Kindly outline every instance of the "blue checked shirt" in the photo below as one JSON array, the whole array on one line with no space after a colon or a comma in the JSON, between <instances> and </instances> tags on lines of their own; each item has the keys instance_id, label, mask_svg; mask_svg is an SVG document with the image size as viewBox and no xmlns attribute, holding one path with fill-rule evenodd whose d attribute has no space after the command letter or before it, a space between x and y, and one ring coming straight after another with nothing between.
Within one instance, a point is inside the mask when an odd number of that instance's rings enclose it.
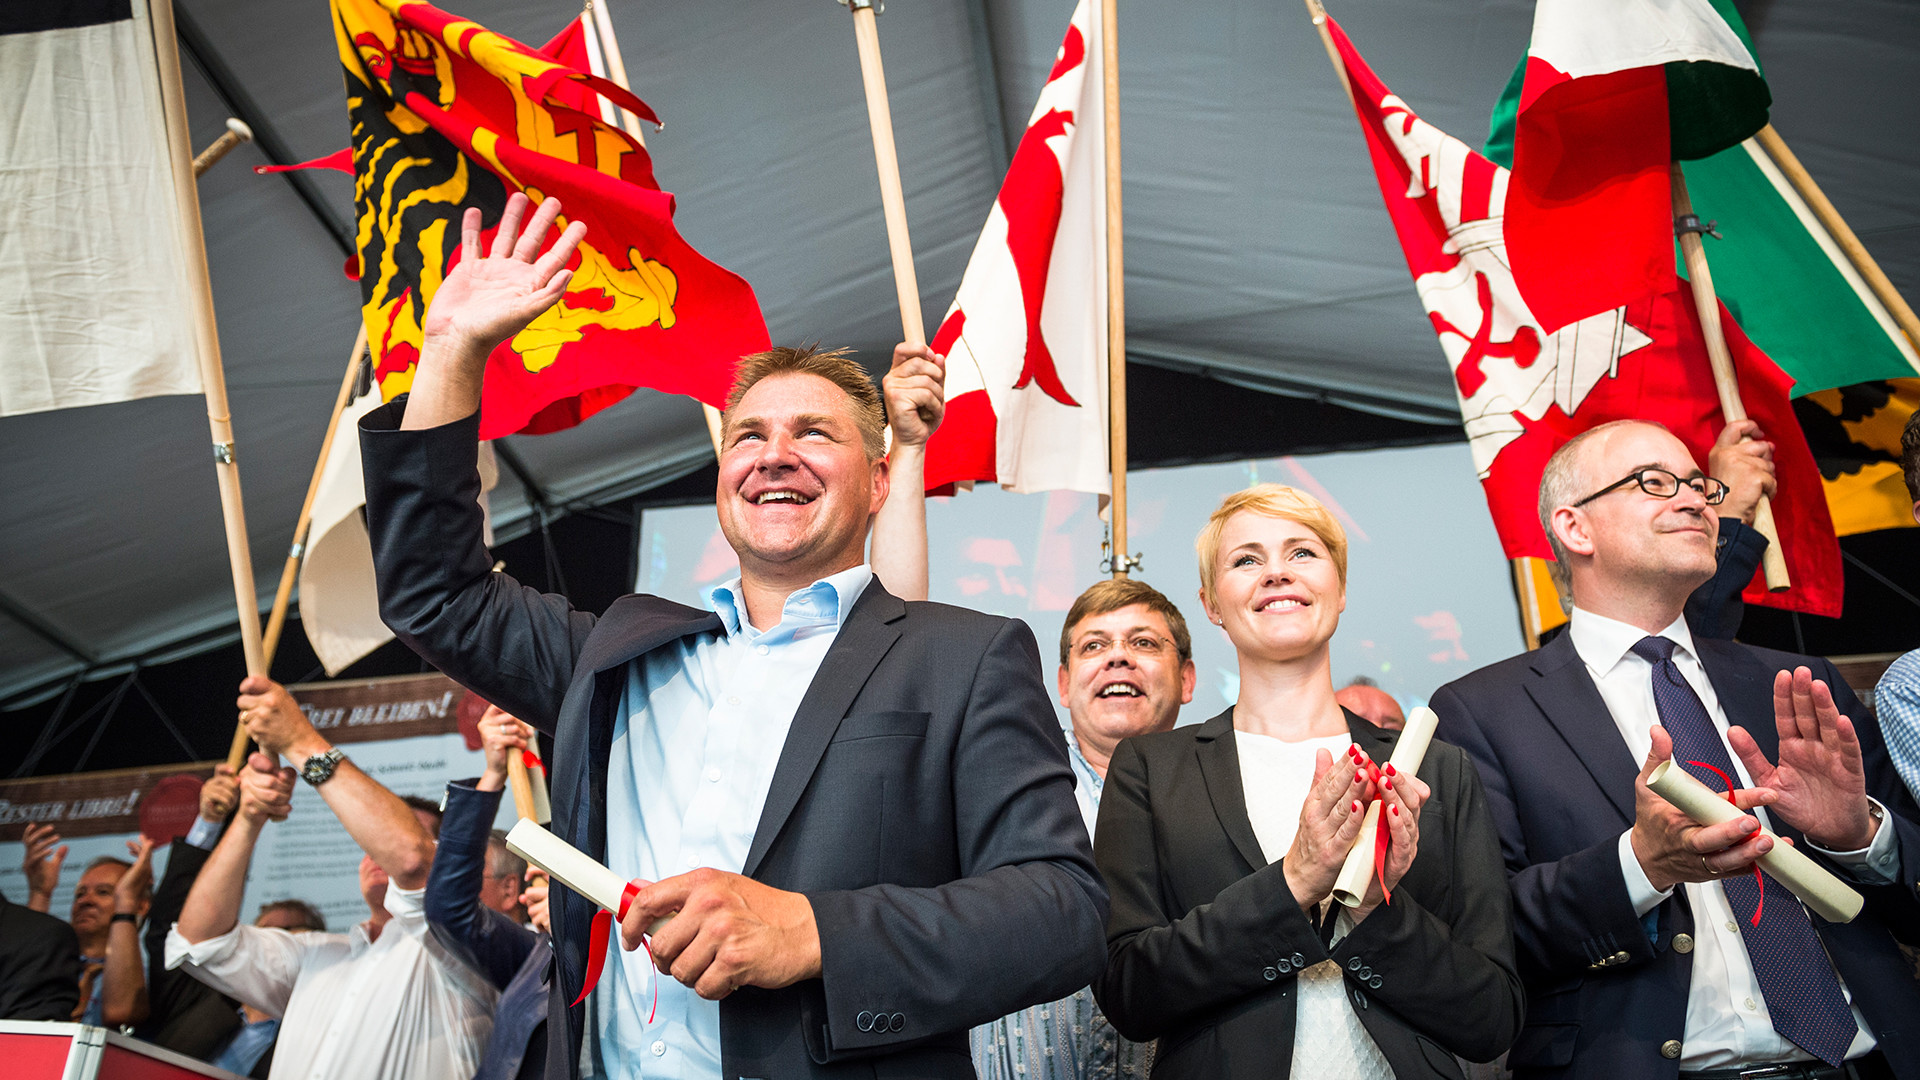
<instances>
[{"instance_id":1,"label":"blue checked shirt","mask_svg":"<svg viewBox=\"0 0 1920 1080\"><path fill-rule=\"evenodd\" d=\"M747 617L737 578L712 590L708 601L723 623L723 631L692 636L659 648L630 664L612 738L607 782L607 863L620 877L653 882L703 866L738 873L744 864L792 718L844 621L873 576L864 564L821 580L789 596L779 623L765 631L754 630ZM589 1034L592 1070L597 1076L658 1080L716 1080L721 1074L720 1005L653 971L645 951L624 952L615 939L604 979L593 994Z\"/></svg>"},{"instance_id":2,"label":"blue checked shirt","mask_svg":"<svg viewBox=\"0 0 1920 1080\"><path fill-rule=\"evenodd\" d=\"M1101 1012L1088 986L1059 1001L1033 1006L970 1030L970 1048L979 1080L1147 1080L1154 1058L1155 1043L1138 1044L1121 1037ZM1064 733L1076 781L1076 794L1089 835L1093 835L1104 778L1087 762L1070 730Z\"/></svg>"},{"instance_id":3,"label":"blue checked shirt","mask_svg":"<svg viewBox=\"0 0 1920 1080\"><path fill-rule=\"evenodd\" d=\"M1872 703L1890 755L1899 774L1916 799L1920 801L1920 650L1914 650L1898 658L1883 675L1876 687Z\"/></svg>"}]
</instances>

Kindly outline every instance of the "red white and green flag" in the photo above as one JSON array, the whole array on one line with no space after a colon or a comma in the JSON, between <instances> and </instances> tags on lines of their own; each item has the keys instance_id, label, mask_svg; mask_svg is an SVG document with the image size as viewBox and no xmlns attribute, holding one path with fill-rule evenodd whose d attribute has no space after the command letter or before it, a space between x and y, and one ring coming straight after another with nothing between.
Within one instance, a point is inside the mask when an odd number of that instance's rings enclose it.
<instances>
[{"instance_id":1,"label":"red white and green flag","mask_svg":"<svg viewBox=\"0 0 1920 1080\"><path fill-rule=\"evenodd\" d=\"M1662 225L1662 278L1623 295L1594 283L1595 299L1580 301L1579 283L1543 280L1511 258L1515 178L1504 169L1421 119L1377 78L1332 19L1327 23L1344 62L1374 169L1421 299L1453 372L1469 445L1507 556L1551 557L1535 508L1540 475L1551 453L1580 431L1621 418L1665 423L1702 463L1724 423L1691 294L1673 270L1670 233ZM1723 307L1722 320L1749 413L1774 438L1780 486L1773 504L1794 588L1771 594L1757 578L1746 593L1748 601L1823 615L1839 615L1842 583L1839 553L1814 461L1798 429L1788 397L1791 380L1749 341ZM1564 309L1591 313L1550 329L1530 305L1537 296L1560 298ZM1665 199L1653 212L1662 223L1671 220Z\"/></svg>"},{"instance_id":2,"label":"red white and green flag","mask_svg":"<svg viewBox=\"0 0 1920 1080\"><path fill-rule=\"evenodd\" d=\"M1766 124L1770 95L1750 50L1711 0L1537 0L1532 38L1519 87L1506 232L1513 265L1531 309L1547 332L1664 289L1672 271L1670 161L1707 156L1737 144Z\"/></svg>"}]
</instances>

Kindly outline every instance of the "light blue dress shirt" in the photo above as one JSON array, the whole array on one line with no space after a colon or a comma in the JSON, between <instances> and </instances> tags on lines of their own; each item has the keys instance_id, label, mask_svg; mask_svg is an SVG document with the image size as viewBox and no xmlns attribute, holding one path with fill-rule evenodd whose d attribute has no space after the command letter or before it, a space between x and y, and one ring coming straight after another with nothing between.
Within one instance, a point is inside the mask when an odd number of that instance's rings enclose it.
<instances>
[{"instance_id":1,"label":"light blue dress shirt","mask_svg":"<svg viewBox=\"0 0 1920 1080\"><path fill-rule=\"evenodd\" d=\"M1877 684L1872 703L1891 758L1899 774L1916 799L1920 801L1920 649L1897 658Z\"/></svg>"},{"instance_id":2,"label":"light blue dress shirt","mask_svg":"<svg viewBox=\"0 0 1920 1080\"><path fill-rule=\"evenodd\" d=\"M737 873L744 865L793 716L850 611L873 577L865 564L821 580L788 596L779 624L762 632L751 627L737 578L712 590L708 599L724 630L680 639L631 662L612 737L607 780L607 862L620 877L652 882L704 866ZM655 1080L713 1080L721 1075L720 1006L652 969L646 951L623 952L616 938L605 976L594 994L591 1027L595 1072L601 1076Z\"/></svg>"}]
</instances>

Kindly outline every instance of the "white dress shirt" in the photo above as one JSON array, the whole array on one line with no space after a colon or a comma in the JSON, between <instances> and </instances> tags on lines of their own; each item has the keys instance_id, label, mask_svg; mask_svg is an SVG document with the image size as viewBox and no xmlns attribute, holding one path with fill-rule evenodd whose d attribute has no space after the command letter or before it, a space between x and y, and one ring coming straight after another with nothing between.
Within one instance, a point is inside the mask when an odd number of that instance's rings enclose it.
<instances>
[{"instance_id":1,"label":"white dress shirt","mask_svg":"<svg viewBox=\"0 0 1920 1080\"><path fill-rule=\"evenodd\" d=\"M607 865L623 878L654 882L703 866L738 873L744 865L793 716L848 614L873 577L865 564L826 578L788 596L779 623L765 631L753 629L740 598L738 578L711 590L709 602L722 621L723 631L682 638L631 662L612 737L607 776ZM605 976L594 993L588 1039L596 1076L716 1080L721 1074L720 1004L653 970L645 950L623 951L615 940Z\"/></svg>"},{"instance_id":2,"label":"white dress shirt","mask_svg":"<svg viewBox=\"0 0 1920 1080\"><path fill-rule=\"evenodd\" d=\"M1814 1060L1775 1030L1742 937L1735 914L1722 885L1712 882L1684 885L1694 918L1694 949L1680 1069L1699 1070L1768 1062ZM1636 765L1644 761L1651 747L1651 727L1658 722L1650 663L1630 649L1648 634L1640 628L1575 608L1568 632ZM1752 787L1752 779L1726 739L1729 722L1700 661L1683 616L1658 635L1676 642L1673 662L1703 703L1733 764L1737 784ZM1869 848L1859 852L1825 852L1862 882L1889 883L1899 866L1893 831L1884 821ZM1630 899L1637 914L1644 916L1673 894L1655 889L1633 853L1630 828L1619 837L1619 853ZM1871 1050L1876 1044L1856 1006L1854 1015L1859 1031L1845 1056L1855 1058ZM1793 896L1777 884L1765 891L1765 904L1798 903ZM1771 828L1766 810L1758 809L1755 815Z\"/></svg>"},{"instance_id":3,"label":"white dress shirt","mask_svg":"<svg viewBox=\"0 0 1920 1080\"><path fill-rule=\"evenodd\" d=\"M195 979L282 1020L269 1080L468 1080L475 1074L491 1025L497 991L481 976L445 949L429 931L423 908L424 889L406 891L389 884L384 903L391 917L376 940L369 941L365 923L344 934L287 931L241 924L226 934L193 944L171 928L165 945L168 969L185 966Z\"/></svg>"}]
</instances>

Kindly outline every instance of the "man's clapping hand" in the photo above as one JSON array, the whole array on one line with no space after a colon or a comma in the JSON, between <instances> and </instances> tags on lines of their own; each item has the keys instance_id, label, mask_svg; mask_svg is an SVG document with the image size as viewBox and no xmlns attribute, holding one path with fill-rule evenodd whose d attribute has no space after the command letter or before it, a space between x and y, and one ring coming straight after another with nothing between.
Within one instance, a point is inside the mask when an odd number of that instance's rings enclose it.
<instances>
[{"instance_id":1,"label":"man's clapping hand","mask_svg":"<svg viewBox=\"0 0 1920 1080\"><path fill-rule=\"evenodd\" d=\"M672 916L648 943L657 968L711 1001L721 999L742 986L780 988L820 974L821 960L818 930L810 901L802 894L775 889L745 876L711 869L699 869L643 887L629 908L621 929L624 948L637 949L648 927L664 917Z\"/></svg>"},{"instance_id":2,"label":"man's clapping hand","mask_svg":"<svg viewBox=\"0 0 1920 1080\"><path fill-rule=\"evenodd\" d=\"M1728 741L1757 786L1775 792L1771 812L1783 822L1801 831L1810 842L1834 852L1867 849L1876 834L1866 792L1861 745L1851 720L1838 710L1826 682L1814 679L1808 667L1776 673L1773 697L1779 746L1779 764L1769 763L1749 732L1737 725L1728 730Z\"/></svg>"},{"instance_id":3,"label":"man's clapping hand","mask_svg":"<svg viewBox=\"0 0 1920 1080\"><path fill-rule=\"evenodd\" d=\"M1662 893L1681 883L1711 881L1750 871L1754 862L1771 849L1773 839L1761 833L1759 821L1749 813L1718 825L1702 826L1650 790L1646 782L1656 766L1672 757L1672 739L1661 725L1651 728L1652 744L1636 782L1636 818L1632 832L1631 847L1650 883ZM1776 793L1762 786L1735 791L1735 806L1744 811L1773 803Z\"/></svg>"},{"instance_id":4,"label":"man's clapping hand","mask_svg":"<svg viewBox=\"0 0 1920 1080\"><path fill-rule=\"evenodd\" d=\"M27 880L29 895L28 906L37 911L48 912L68 850L57 830L51 824L29 823L22 836L24 847L23 871Z\"/></svg>"}]
</instances>

